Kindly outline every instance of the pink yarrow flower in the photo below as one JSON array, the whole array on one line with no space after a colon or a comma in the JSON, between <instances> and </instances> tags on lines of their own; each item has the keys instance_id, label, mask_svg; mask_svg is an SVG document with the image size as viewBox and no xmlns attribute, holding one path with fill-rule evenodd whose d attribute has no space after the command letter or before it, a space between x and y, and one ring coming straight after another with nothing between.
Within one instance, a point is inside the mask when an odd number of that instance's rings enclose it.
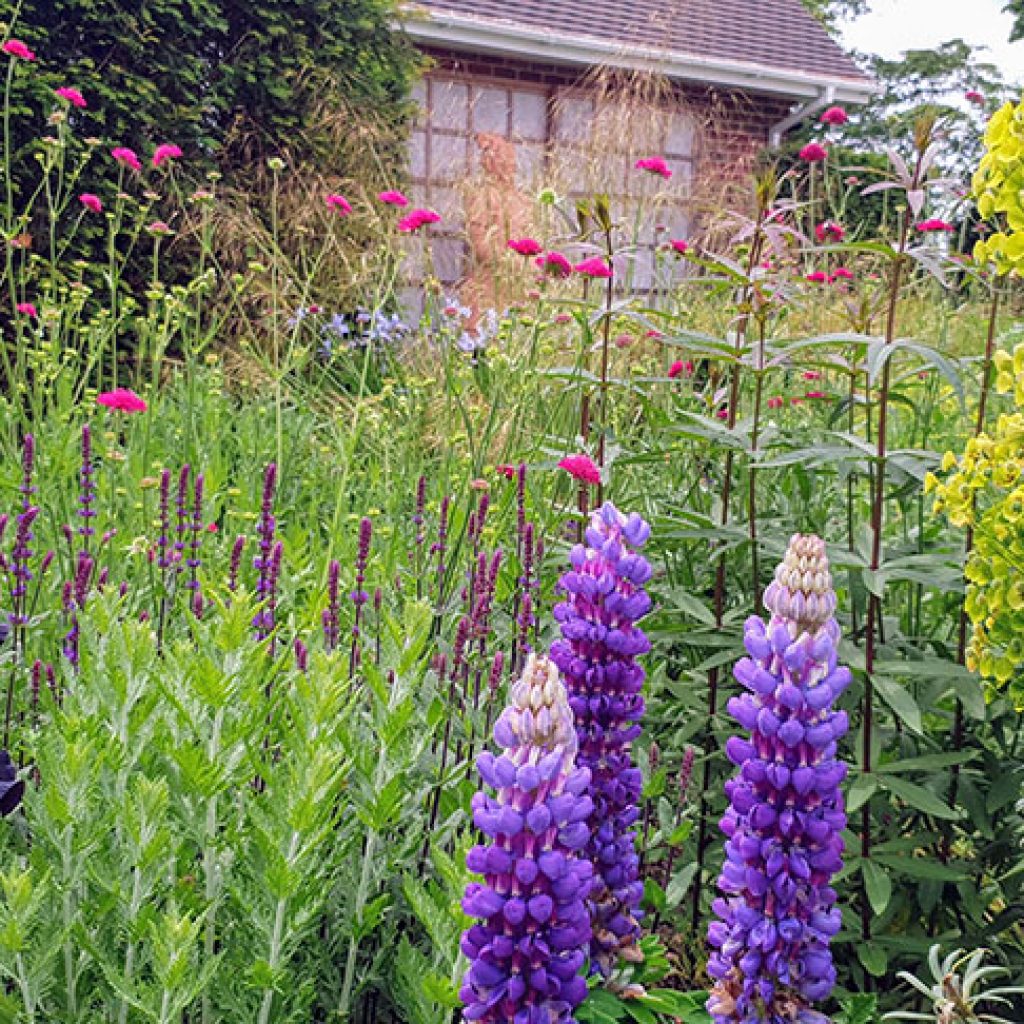
<instances>
[{"instance_id":1,"label":"pink yarrow flower","mask_svg":"<svg viewBox=\"0 0 1024 1024\"><path fill-rule=\"evenodd\" d=\"M855 276L853 272L847 268L841 266L836 268L832 275L833 280L841 279L844 280L853 280Z\"/></svg>"},{"instance_id":2,"label":"pink yarrow flower","mask_svg":"<svg viewBox=\"0 0 1024 1024\"><path fill-rule=\"evenodd\" d=\"M111 155L116 162L135 171L141 171L142 166L138 156L130 147L116 147L111 150Z\"/></svg>"},{"instance_id":3,"label":"pink yarrow flower","mask_svg":"<svg viewBox=\"0 0 1024 1024\"><path fill-rule=\"evenodd\" d=\"M398 222L398 230L407 233L415 232L426 225L439 222L441 218L437 212L429 209L416 208Z\"/></svg>"},{"instance_id":4,"label":"pink yarrow flower","mask_svg":"<svg viewBox=\"0 0 1024 1024\"><path fill-rule=\"evenodd\" d=\"M91 193L82 193L78 198L83 207L94 213L101 213L103 208L101 199L96 195Z\"/></svg>"},{"instance_id":5,"label":"pink yarrow flower","mask_svg":"<svg viewBox=\"0 0 1024 1024\"><path fill-rule=\"evenodd\" d=\"M809 400L822 399L826 397L826 393L819 391L809 391L805 393L805 398Z\"/></svg>"},{"instance_id":6,"label":"pink yarrow flower","mask_svg":"<svg viewBox=\"0 0 1024 1024\"><path fill-rule=\"evenodd\" d=\"M590 457L584 454L578 454L563 458L558 463L558 467L566 471L572 477L582 482L597 485L601 483L600 471Z\"/></svg>"},{"instance_id":7,"label":"pink yarrow flower","mask_svg":"<svg viewBox=\"0 0 1024 1024\"><path fill-rule=\"evenodd\" d=\"M112 391L100 393L97 397L97 403L107 408L131 414L145 412L148 407L146 402L132 390L124 388L117 388Z\"/></svg>"},{"instance_id":8,"label":"pink yarrow flower","mask_svg":"<svg viewBox=\"0 0 1024 1024\"><path fill-rule=\"evenodd\" d=\"M668 378L675 379L684 375L688 377L692 376L694 371L694 363L689 360L684 361L678 360L673 362L668 371Z\"/></svg>"},{"instance_id":9,"label":"pink yarrow flower","mask_svg":"<svg viewBox=\"0 0 1024 1024\"><path fill-rule=\"evenodd\" d=\"M825 221L816 225L815 230L815 237L820 244L829 241L841 242L845 236L845 229L840 225L833 221Z\"/></svg>"},{"instance_id":10,"label":"pink yarrow flower","mask_svg":"<svg viewBox=\"0 0 1024 1024\"><path fill-rule=\"evenodd\" d=\"M0 48L7 54L12 57L30 62L36 60L36 54L21 40L14 38L10 38L4 42Z\"/></svg>"},{"instance_id":11,"label":"pink yarrow flower","mask_svg":"<svg viewBox=\"0 0 1024 1024\"><path fill-rule=\"evenodd\" d=\"M567 276L572 273L573 268L571 263L565 255L557 251L549 251L535 258L535 264L543 273L555 276Z\"/></svg>"},{"instance_id":12,"label":"pink yarrow flower","mask_svg":"<svg viewBox=\"0 0 1024 1024\"><path fill-rule=\"evenodd\" d=\"M808 163L815 163L824 161L827 157L828 150L822 145L815 142L811 142L804 146L799 152L799 158Z\"/></svg>"},{"instance_id":13,"label":"pink yarrow flower","mask_svg":"<svg viewBox=\"0 0 1024 1024\"><path fill-rule=\"evenodd\" d=\"M985 103L985 97L980 91L973 89L965 91L964 97L967 101L976 104L981 105Z\"/></svg>"},{"instance_id":14,"label":"pink yarrow flower","mask_svg":"<svg viewBox=\"0 0 1024 1024\"><path fill-rule=\"evenodd\" d=\"M613 277L613 271L610 265L601 257L592 257L576 264L573 268L576 272L588 277L607 279Z\"/></svg>"},{"instance_id":15,"label":"pink yarrow flower","mask_svg":"<svg viewBox=\"0 0 1024 1024\"><path fill-rule=\"evenodd\" d=\"M844 108L840 106L830 106L820 115L820 122L833 126L842 126L849 120L848 115Z\"/></svg>"},{"instance_id":16,"label":"pink yarrow flower","mask_svg":"<svg viewBox=\"0 0 1024 1024\"><path fill-rule=\"evenodd\" d=\"M336 211L339 215L344 216L348 215L352 213L352 207L348 200L340 194L333 193L325 196L325 204L332 210Z\"/></svg>"},{"instance_id":17,"label":"pink yarrow flower","mask_svg":"<svg viewBox=\"0 0 1024 1024\"><path fill-rule=\"evenodd\" d=\"M784 403L783 397L778 396L772 396L767 401L767 405L769 409L776 409L782 407Z\"/></svg>"},{"instance_id":18,"label":"pink yarrow flower","mask_svg":"<svg viewBox=\"0 0 1024 1024\"><path fill-rule=\"evenodd\" d=\"M803 379L810 381L820 380L822 376L821 372L816 370L807 370L802 373Z\"/></svg>"},{"instance_id":19,"label":"pink yarrow flower","mask_svg":"<svg viewBox=\"0 0 1024 1024\"><path fill-rule=\"evenodd\" d=\"M525 257L536 256L543 252L543 248L538 241L532 238L526 237L519 239L509 239L507 243L508 248L520 255Z\"/></svg>"},{"instance_id":20,"label":"pink yarrow flower","mask_svg":"<svg viewBox=\"0 0 1024 1024\"><path fill-rule=\"evenodd\" d=\"M686 240L680 239L672 239L669 244L674 251L683 256L690 248L689 244Z\"/></svg>"},{"instance_id":21,"label":"pink yarrow flower","mask_svg":"<svg viewBox=\"0 0 1024 1024\"><path fill-rule=\"evenodd\" d=\"M814 271L806 275L805 278L808 282L819 284L823 284L828 282L828 275L822 271Z\"/></svg>"},{"instance_id":22,"label":"pink yarrow flower","mask_svg":"<svg viewBox=\"0 0 1024 1024\"><path fill-rule=\"evenodd\" d=\"M66 86L54 89L55 95L76 107L83 109L87 107L87 103L83 95L77 88Z\"/></svg>"},{"instance_id":23,"label":"pink yarrow flower","mask_svg":"<svg viewBox=\"0 0 1024 1024\"><path fill-rule=\"evenodd\" d=\"M394 190L386 190L378 193L378 200L384 204L399 207L404 207L408 206L409 202L408 198L400 191Z\"/></svg>"},{"instance_id":24,"label":"pink yarrow flower","mask_svg":"<svg viewBox=\"0 0 1024 1024\"><path fill-rule=\"evenodd\" d=\"M36 306L30 302L17 303L16 309L18 313L33 318L38 318L39 315Z\"/></svg>"},{"instance_id":25,"label":"pink yarrow flower","mask_svg":"<svg viewBox=\"0 0 1024 1024\"><path fill-rule=\"evenodd\" d=\"M673 174L672 170L668 166L663 158L659 157L638 159L634 167L653 174L657 174L667 180L671 178Z\"/></svg>"},{"instance_id":26,"label":"pink yarrow flower","mask_svg":"<svg viewBox=\"0 0 1024 1024\"><path fill-rule=\"evenodd\" d=\"M919 222L915 226L916 230L923 233L947 231L945 232L951 232L955 230L955 226L948 222L938 218L932 218Z\"/></svg>"},{"instance_id":27,"label":"pink yarrow flower","mask_svg":"<svg viewBox=\"0 0 1024 1024\"><path fill-rule=\"evenodd\" d=\"M157 145L152 155L151 161L154 168L159 168L166 162L170 160L179 159L183 156L182 150L176 144L168 143Z\"/></svg>"}]
</instances>

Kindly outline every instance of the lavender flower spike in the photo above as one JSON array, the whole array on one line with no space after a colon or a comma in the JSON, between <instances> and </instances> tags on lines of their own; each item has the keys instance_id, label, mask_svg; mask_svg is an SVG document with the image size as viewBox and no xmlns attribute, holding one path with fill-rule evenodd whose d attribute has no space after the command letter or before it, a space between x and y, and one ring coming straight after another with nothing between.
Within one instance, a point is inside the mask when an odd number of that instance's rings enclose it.
<instances>
[{"instance_id":1,"label":"lavender flower spike","mask_svg":"<svg viewBox=\"0 0 1024 1024\"><path fill-rule=\"evenodd\" d=\"M745 623L744 642L748 655L736 664L734 676L749 691L728 701L729 714L749 733L749 739L732 736L725 751L740 772L725 785L731 806L721 821L726 855L714 908L718 919L709 926L708 940L713 949L707 971L715 981L707 1006L716 1024L828 1024L811 1005L829 996L836 976L828 946L842 924L830 878L840 869L846 819L840 786L848 767L836 758L837 742L849 729L846 711L832 711L833 703L851 681L849 669L837 665L838 627L833 616L836 603L823 540L818 537L795 535L763 598L771 620L753 616Z\"/></svg>"},{"instance_id":2,"label":"lavender flower spike","mask_svg":"<svg viewBox=\"0 0 1024 1024\"><path fill-rule=\"evenodd\" d=\"M586 982L580 974L591 932L585 901L594 871L582 852L587 844L592 801L587 792L591 772L575 767L576 737L566 692L557 669L548 658L530 655L521 678L511 687L510 702L495 724L494 739L505 750L499 757L485 750L476 761L481 776L497 795L475 794L472 804L474 822L488 840L468 851L467 867L484 875L484 882L467 885L462 909L479 921L462 934L461 949L471 962L460 989L465 1020L496 1024L574 1024L574 1011L587 994Z\"/></svg>"},{"instance_id":3,"label":"lavender flower spike","mask_svg":"<svg viewBox=\"0 0 1024 1024\"><path fill-rule=\"evenodd\" d=\"M651 529L638 514L624 516L609 502L594 512L583 543L570 550L571 570L562 576L559 587L566 593L565 601L555 606L553 614L560 623L563 639L552 645L551 656L565 675L579 740L578 763L591 770L594 807L588 853L597 874L590 897L593 926L591 957L594 966L606 976L614 969L618 957L639 961L639 908L642 894L634 824L638 820L642 778L632 759L631 745L640 732L644 703L641 691L646 674L635 658L649 650L649 641L635 623L650 610L651 602L643 587L651 575L650 563L632 550L645 544Z\"/></svg>"}]
</instances>

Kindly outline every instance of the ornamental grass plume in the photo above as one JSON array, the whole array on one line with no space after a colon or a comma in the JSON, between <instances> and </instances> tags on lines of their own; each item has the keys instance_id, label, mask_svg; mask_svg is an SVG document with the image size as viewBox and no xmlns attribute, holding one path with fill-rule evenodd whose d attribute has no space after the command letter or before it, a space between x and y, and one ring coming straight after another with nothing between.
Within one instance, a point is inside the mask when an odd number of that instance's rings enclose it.
<instances>
[{"instance_id":1,"label":"ornamental grass plume","mask_svg":"<svg viewBox=\"0 0 1024 1024\"><path fill-rule=\"evenodd\" d=\"M468 885L462 905L466 914L479 920L462 935L461 948L470 962L460 990L465 1020L497 1024L572 1024L574 1011L586 995L587 985L581 974L591 930L585 902L594 871L583 853L590 835L586 821L594 808L588 792L590 770L575 766L577 739L566 691L553 660L530 654L521 678L511 687L510 700L494 727L494 739L504 752L497 756L486 750L477 759L479 774L496 795L477 792L472 803L474 823L487 839L469 851L466 865L485 879Z\"/></svg>"},{"instance_id":2,"label":"ornamental grass plume","mask_svg":"<svg viewBox=\"0 0 1024 1024\"><path fill-rule=\"evenodd\" d=\"M840 786L848 766L836 758L837 742L848 730L847 712L831 708L851 680L849 669L836 665L839 630L834 618L836 602L823 541L819 537L795 535L763 598L771 619L753 616L745 622L744 642L748 655L736 664L734 676L749 692L728 701L729 714L749 733L749 739L732 736L725 751L740 772L725 785L730 805L720 824L727 838L719 889L725 894L713 903L718 920L711 923L707 937L713 950L707 970L715 981L707 1006L716 1024L827 1024L828 1019L811 1006L829 995L837 977L828 946L842 922L830 880L840 868L846 818Z\"/></svg>"},{"instance_id":3,"label":"ornamental grass plume","mask_svg":"<svg viewBox=\"0 0 1024 1024\"><path fill-rule=\"evenodd\" d=\"M566 596L552 611L561 628L562 639L551 646L551 656L565 676L579 741L578 764L591 770L594 810L589 821L591 835L587 852L596 870L589 901L593 924L590 960L605 976L611 972L619 956L638 960L639 910L642 892L634 826L638 819L642 777L632 759L630 746L640 733L644 702L641 691L646 673L635 659L649 650L649 641L635 623L650 611L651 601L643 587L652 574L649 562L633 550L644 545L650 533L650 526L636 513L625 516L609 502L594 512L583 542L570 550L571 569L562 576L559 586Z\"/></svg>"}]
</instances>

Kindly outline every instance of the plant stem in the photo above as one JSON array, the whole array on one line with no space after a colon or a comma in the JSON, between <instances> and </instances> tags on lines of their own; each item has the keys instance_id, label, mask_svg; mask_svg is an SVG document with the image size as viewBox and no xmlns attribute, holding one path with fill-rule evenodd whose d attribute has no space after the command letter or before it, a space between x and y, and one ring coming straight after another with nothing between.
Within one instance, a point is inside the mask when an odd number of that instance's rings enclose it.
<instances>
[{"instance_id":1,"label":"plant stem","mask_svg":"<svg viewBox=\"0 0 1024 1024\"><path fill-rule=\"evenodd\" d=\"M277 970L280 961L284 927L288 904L288 897L282 897L277 902L268 960L269 972L273 975ZM274 995L274 990L272 987L265 990L259 1013L258 1024L269 1024ZM290 868L295 858L301 837L299 832L293 831L290 838L286 864Z\"/></svg>"}]
</instances>

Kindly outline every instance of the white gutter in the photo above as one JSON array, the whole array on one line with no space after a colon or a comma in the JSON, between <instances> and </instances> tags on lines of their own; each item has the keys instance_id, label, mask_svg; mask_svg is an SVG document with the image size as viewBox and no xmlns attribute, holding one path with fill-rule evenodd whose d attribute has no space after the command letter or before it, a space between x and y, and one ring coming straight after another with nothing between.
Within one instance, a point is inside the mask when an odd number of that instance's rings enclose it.
<instances>
[{"instance_id":1,"label":"white gutter","mask_svg":"<svg viewBox=\"0 0 1024 1024\"><path fill-rule=\"evenodd\" d=\"M785 118L770 127L768 139L770 148L777 148L781 143L784 133L818 111L834 103L836 98L835 87L829 84L819 96L803 104L794 110Z\"/></svg>"},{"instance_id":2,"label":"white gutter","mask_svg":"<svg viewBox=\"0 0 1024 1024\"><path fill-rule=\"evenodd\" d=\"M409 37L418 43L577 66L609 65L640 70L657 70L669 78L820 101L823 89L832 88L833 101L862 103L875 92L874 83L764 67L750 63L710 58L632 44L623 44L588 36L563 36L545 29L414 7L398 23Z\"/></svg>"}]
</instances>

